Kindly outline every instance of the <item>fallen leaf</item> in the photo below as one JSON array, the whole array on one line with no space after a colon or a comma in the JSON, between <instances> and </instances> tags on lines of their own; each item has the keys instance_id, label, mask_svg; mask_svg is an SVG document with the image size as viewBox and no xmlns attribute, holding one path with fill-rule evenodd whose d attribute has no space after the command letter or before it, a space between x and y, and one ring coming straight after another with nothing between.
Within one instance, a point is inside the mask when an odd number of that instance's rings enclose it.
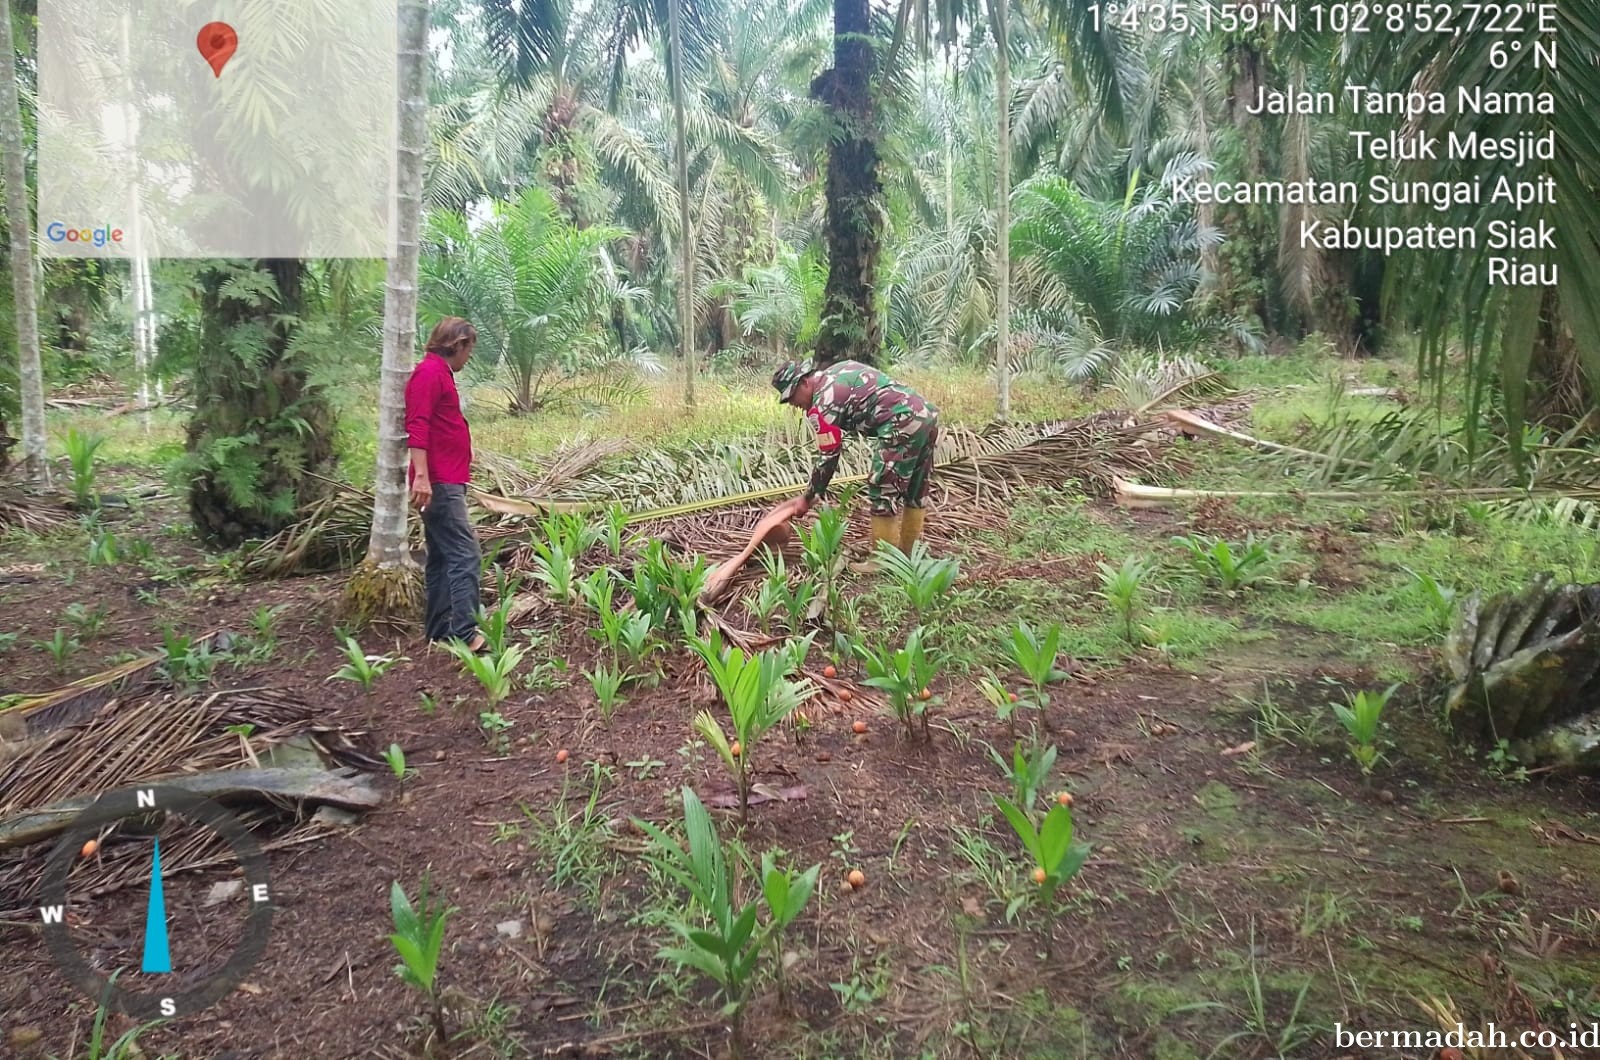
<instances>
[{"instance_id":1,"label":"fallen leaf","mask_svg":"<svg viewBox=\"0 0 1600 1060\"><path fill-rule=\"evenodd\" d=\"M1221 752L1222 755L1230 757L1249 753L1255 749L1257 745L1256 741L1252 740L1241 743L1236 746L1225 749Z\"/></svg>"}]
</instances>

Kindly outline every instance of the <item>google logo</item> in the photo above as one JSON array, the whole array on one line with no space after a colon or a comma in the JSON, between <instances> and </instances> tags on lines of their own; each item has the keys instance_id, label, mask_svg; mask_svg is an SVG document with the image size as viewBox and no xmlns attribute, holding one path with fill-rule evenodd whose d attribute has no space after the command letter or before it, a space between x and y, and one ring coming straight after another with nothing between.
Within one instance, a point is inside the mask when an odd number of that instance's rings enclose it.
<instances>
[{"instance_id":1,"label":"google logo","mask_svg":"<svg viewBox=\"0 0 1600 1060\"><path fill-rule=\"evenodd\" d=\"M53 243L80 243L91 244L96 247L103 247L110 243L121 244L125 235L121 228L113 228L108 224L92 229L69 228L59 222L52 222L45 229L46 238Z\"/></svg>"}]
</instances>

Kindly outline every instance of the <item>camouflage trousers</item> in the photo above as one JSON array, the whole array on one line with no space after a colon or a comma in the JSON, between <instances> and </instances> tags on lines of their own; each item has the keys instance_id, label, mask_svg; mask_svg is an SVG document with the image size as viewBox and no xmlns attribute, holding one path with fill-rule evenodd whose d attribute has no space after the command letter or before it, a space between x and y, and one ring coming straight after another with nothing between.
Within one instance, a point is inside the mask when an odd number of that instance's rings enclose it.
<instances>
[{"instance_id":1,"label":"camouflage trousers","mask_svg":"<svg viewBox=\"0 0 1600 1060\"><path fill-rule=\"evenodd\" d=\"M938 413L931 408L906 413L892 424L891 431L880 437L867 481L868 494L873 515L893 515L902 506L919 509L924 506L934 464L938 429Z\"/></svg>"}]
</instances>

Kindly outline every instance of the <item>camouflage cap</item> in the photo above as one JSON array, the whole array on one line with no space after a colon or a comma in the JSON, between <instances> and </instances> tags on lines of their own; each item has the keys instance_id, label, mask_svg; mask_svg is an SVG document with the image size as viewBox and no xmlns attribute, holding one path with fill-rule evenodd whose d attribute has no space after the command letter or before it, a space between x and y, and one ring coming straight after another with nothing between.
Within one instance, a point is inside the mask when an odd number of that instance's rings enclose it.
<instances>
[{"instance_id":1,"label":"camouflage cap","mask_svg":"<svg viewBox=\"0 0 1600 1060\"><path fill-rule=\"evenodd\" d=\"M773 373L771 384L777 390L779 403L787 401L802 381L814 373L816 369L810 363L792 360L783 364Z\"/></svg>"}]
</instances>

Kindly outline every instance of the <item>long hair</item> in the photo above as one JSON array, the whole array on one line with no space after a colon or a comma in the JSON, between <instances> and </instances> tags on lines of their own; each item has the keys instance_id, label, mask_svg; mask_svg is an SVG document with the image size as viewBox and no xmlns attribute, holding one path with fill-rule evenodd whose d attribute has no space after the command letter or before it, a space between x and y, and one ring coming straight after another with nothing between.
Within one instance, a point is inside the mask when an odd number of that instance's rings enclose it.
<instances>
[{"instance_id":1,"label":"long hair","mask_svg":"<svg viewBox=\"0 0 1600 1060\"><path fill-rule=\"evenodd\" d=\"M475 343L478 336L477 330L470 322L458 317L444 317L436 324L426 344L426 351L440 354L445 357L453 357L463 349Z\"/></svg>"}]
</instances>

